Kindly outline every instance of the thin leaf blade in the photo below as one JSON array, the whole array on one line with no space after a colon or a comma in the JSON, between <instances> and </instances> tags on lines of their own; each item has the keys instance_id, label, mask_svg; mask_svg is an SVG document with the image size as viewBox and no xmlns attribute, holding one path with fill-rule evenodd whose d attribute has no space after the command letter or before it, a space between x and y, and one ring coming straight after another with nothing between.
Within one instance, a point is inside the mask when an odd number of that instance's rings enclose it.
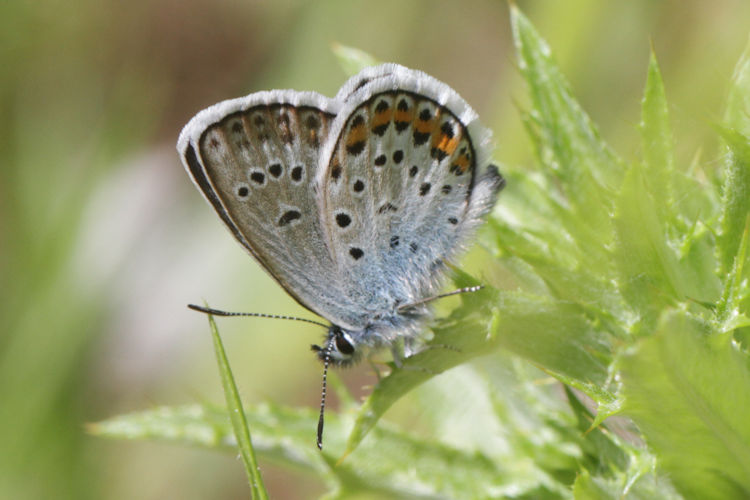
<instances>
[{"instance_id":1,"label":"thin leaf blade","mask_svg":"<svg viewBox=\"0 0 750 500\"><path fill-rule=\"evenodd\" d=\"M216 356L229 414L233 430L251 489L252 497L262 500L267 500L268 496L260 472L253 447L249 429L239 393L213 316L208 316Z\"/></svg>"}]
</instances>

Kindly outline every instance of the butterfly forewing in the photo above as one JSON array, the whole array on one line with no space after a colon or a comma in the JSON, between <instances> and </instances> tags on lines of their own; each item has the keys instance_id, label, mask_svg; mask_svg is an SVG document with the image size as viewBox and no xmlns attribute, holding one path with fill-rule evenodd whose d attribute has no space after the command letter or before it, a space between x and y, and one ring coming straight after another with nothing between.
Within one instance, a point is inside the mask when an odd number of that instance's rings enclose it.
<instances>
[{"instance_id":1,"label":"butterfly forewing","mask_svg":"<svg viewBox=\"0 0 750 500\"><path fill-rule=\"evenodd\" d=\"M306 307L338 323L357 326L359 319L346 299L342 300L338 291L337 274L324 242L314 184L321 145L326 139L334 114L309 105L272 102L258 104L229 114L193 134L194 138L186 149L185 159L196 182L235 236L288 292Z\"/></svg>"}]
</instances>

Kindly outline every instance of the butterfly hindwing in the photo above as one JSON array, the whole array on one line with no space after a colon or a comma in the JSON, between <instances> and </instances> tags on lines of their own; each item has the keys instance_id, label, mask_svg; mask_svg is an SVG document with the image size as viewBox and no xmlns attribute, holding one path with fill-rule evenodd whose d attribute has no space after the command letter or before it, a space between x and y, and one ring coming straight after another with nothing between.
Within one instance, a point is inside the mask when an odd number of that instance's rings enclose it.
<instances>
[{"instance_id":1,"label":"butterfly hindwing","mask_svg":"<svg viewBox=\"0 0 750 500\"><path fill-rule=\"evenodd\" d=\"M348 93L342 110L334 123L322 158L327 158L327 166L317 174L321 195L321 213L327 243L336 268L347 288L347 293L372 314L392 310L400 304L409 304L433 293L443 273L445 261L460 250L467 237L493 204L502 182L495 169L477 169L478 161L487 162L488 131L479 127L472 109L450 88L424 74L395 65L384 65L354 77L341 91ZM356 90L357 81L366 82Z\"/></svg>"}]
</instances>

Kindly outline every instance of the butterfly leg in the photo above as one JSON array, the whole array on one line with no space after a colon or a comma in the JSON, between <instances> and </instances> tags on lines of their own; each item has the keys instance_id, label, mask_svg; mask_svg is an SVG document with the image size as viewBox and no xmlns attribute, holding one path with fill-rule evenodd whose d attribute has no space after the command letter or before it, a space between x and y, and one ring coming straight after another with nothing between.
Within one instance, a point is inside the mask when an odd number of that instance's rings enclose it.
<instances>
[{"instance_id":1,"label":"butterfly leg","mask_svg":"<svg viewBox=\"0 0 750 500\"><path fill-rule=\"evenodd\" d=\"M451 351L458 353L462 352L460 348L447 344L429 344L424 346L422 350L443 349Z\"/></svg>"},{"instance_id":2,"label":"butterfly leg","mask_svg":"<svg viewBox=\"0 0 750 500\"><path fill-rule=\"evenodd\" d=\"M399 338L394 340L390 347L390 349L392 356L393 362L397 368L403 368L404 364L404 360L408 357L406 350L405 342L403 338Z\"/></svg>"},{"instance_id":3,"label":"butterfly leg","mask_svg":"<svg viewBox=\"0 0 750 500\"><path fill-rule=\"evenodd\" d=\"M379 383L383 379L383 375L382 375L380 370L377 366L379 363L382 364L382 362L377 362L368 357L367 361L374 373Z\"/></svg>"},{"instance_id":4,"label":"butterfly leg","mask_svg":"<svg viewBox=\"0 0 750 500\"><path fill-rule=\"evenodd\" d=\"M415 371L426 373L430 375L437 375L441 373L412 363L407 363L407 360L423 349L414 350L414 339L397 339L391 346L391 351L394 365L400 370ZM405 355L408 351L409 355Z\"/></svg>"}]
</instances>

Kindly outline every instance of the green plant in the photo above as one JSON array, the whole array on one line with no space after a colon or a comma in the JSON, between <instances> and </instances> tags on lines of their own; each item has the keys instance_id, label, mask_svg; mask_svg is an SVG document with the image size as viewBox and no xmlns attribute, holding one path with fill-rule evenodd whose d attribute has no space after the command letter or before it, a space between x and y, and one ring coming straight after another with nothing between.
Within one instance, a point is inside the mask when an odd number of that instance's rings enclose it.
<instances>
[{"instance_id":1,"label":"green plant","mask_svg":"<svg viewBox=\"0 0 750 500\"><path fill-rule=\"evenodd\" d=\"M512 8L512 22L520 70L529 87L530 104L522 113L539 162L533 170L504 166L508 185L481 240L493 259L486 259L487 270L503 274L504 290L490 287L462 298L462 305L433 325L434 343L455 349L428 349L412 357L380 381L364 404L358 406L334 380L345 409L328 417L325 451L319 453L311 440L316 412L267 404L251 407L247 414L256 450L264 457L310 469L327 484L332 499L364 494L403 497L489 498L745 498L750 495L750 379L747 344L750 331L747 248L750 214L750 50L740 60L733 80L724 123L715 127L726 145L724 172L703 171L699 162L684 168L675 161L665 93L655 56L651 56L642 105L640 158L628 161L609 148L574 98L543 40L517 8ZM236 442L225 410L205 406L158 409L111 419L93 426L96 433L111 437L164 440L234 450ZM425 438L379 420L395 402L410 391L424 407L422 418L431 422L433 432ZM370 57L339 47L344 66L352 70ZM477 283L471 276L457 271L457 286ZM433 376L455 367L448 377Z\"/></svg>"}]
</instances>

